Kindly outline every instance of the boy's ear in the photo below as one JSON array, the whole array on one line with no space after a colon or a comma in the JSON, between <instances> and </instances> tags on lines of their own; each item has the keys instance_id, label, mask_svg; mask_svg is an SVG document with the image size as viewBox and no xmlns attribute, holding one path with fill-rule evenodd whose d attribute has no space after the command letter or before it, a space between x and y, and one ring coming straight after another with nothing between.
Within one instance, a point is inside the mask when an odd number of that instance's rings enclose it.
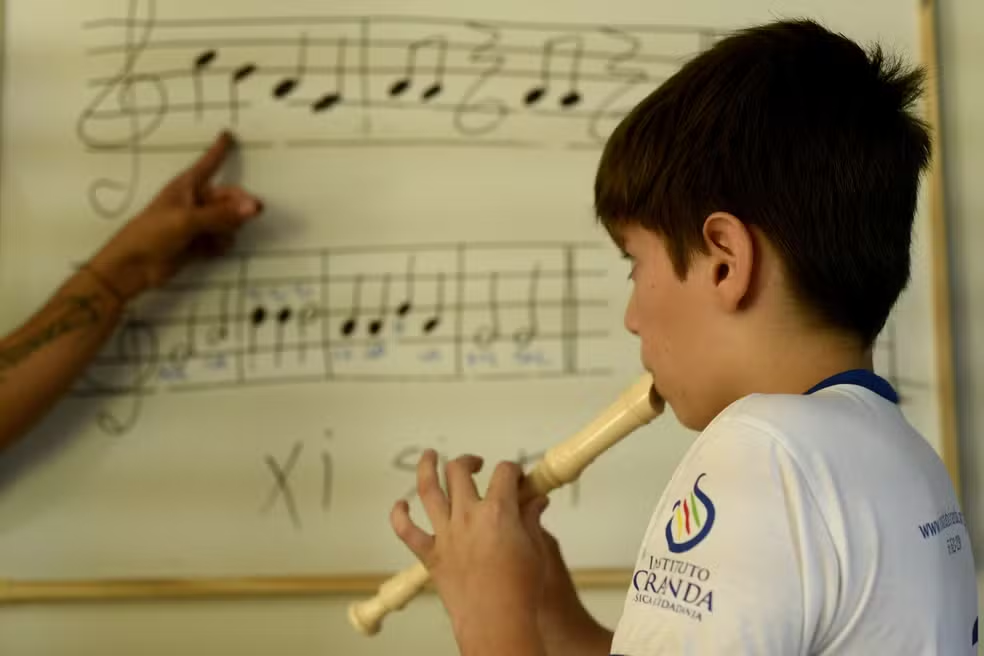
<instances>
[{"instance_id":1,"label":"boy's ear","mask_svg":"<svg viewBox=\"0 0 984 656\"><path fill-rule=\"evenodd\" d=\"M705 247L709 256L706 260L710 267L707 272L715 294L723 309L730 311L739 309L750 294L756 257L755 242L750 229L739 219L730 213L716 212L706 218L703 228L703 235Z\"/></svg>"}]
</instances>

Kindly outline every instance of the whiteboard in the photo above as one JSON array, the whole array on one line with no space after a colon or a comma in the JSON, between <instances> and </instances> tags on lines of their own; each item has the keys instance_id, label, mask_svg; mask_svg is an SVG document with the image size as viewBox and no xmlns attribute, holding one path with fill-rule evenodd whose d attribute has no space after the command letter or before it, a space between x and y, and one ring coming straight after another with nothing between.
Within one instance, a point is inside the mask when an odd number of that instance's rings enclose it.
<instances>
[{"instance_id":1,"label":"whiteboard","mask_svg":"<svg viewBox=\"0 0 984 656\"><path fill-rule=\"evenodd\" d=\"M837 4L822 2L565 3L332 2L93 0L82 4L34 0L7 2L0 209L0 329L14 327L221 128L234 127L243 146L225 174L264 197L268 210L224 261L188 269L170 286L143 299L72 394L27 441L0 461L0 577L24 579L159 576L288 575L389 571L408 565L409 554L391 533L386 519L393 500L413 492L412 464L426 446L450 457L465 452L526 461L582 426L641 373L636 342L621 327L628 271L593 218L591 188L603 140L629 108L725 30L785 16L811 15L863 41L876 39L912 59L918 51L917 15L893 2ZM630 567L653 504L692 438L669 414L617 446L553 503L544 522L559 536L572 567ZM876 350L877 368L900 389L906 414L938 450L941 446L925 193L914 246L913 280Z\"/></svg>"}]
</instances>

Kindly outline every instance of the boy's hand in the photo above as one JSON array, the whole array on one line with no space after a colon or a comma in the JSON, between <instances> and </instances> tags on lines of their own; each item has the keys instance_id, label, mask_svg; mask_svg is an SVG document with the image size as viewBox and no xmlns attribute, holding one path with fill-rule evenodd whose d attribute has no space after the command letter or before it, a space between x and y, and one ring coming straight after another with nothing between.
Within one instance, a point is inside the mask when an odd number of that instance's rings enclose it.
<instances>
[{"instance_id":1,"label":"boy's hand","mask_svg":"<svg viewBox=\"0 0 984 656\"><path fill-rule=\"evenodd\" d=\"M544 556L544 587L538 614L538 628L548 656L604 656L610 653L613 634L594 619L581 602L569 570L563 559L558 541L545 529L538 527Z\"/></svg>"},{"instance_id":2,"label":"boy's hand","mask_svg":"<svg viewBox=\"0 0 984 656\"><path fill-rule=\"evenodd\" d=\"M262 203L238 187L214 187L210 181L223 163L233 144L232 136L225 132L198 161L163 188L147 208L128 222L91 260L88 267L109 286L124 303L147 289L165 284L188 260L197 255L219 255L230 248L236 233L243 224L261 211Z\"/></svg>"},{"instance_id":3,"label":"boy's hand","mask_svg":"<svg viewBox=\"0 0 984 656\"><path fill-rule=\"evenodd\" d=\"M441 488L436 468L436 452L428 451L422 455L417 472L418 492L435 534L430 536L412 521L406 501L398 502L391 513L391 523L395 532L428 569L449 615L460 646L467 653L466 645L482 645L492 653L507 653L492 649L495 642L504 650L507 644L530 646L529 638L539 644L536 619L543 589L544 565L538 518L546 506L545 496L520 507L519 494L522 471L516 463L499 463L492 477L485 498L480 498L472 476L481 468L482 460L475 456L464 456L448 463L446 470L448 494ZM515 643L506 642L513 637L518 638Z\"/></svg>"}]
</instances>

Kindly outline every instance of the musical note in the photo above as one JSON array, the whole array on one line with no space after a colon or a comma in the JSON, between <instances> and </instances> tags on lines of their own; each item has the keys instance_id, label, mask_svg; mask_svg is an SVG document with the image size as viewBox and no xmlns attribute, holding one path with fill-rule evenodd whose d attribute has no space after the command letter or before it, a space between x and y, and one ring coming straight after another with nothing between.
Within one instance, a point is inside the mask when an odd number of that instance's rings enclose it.
<instances>
[{"instance_id":1,"label":"musical note","mask_svg":"<svg viewBox=\"0 0 984 656\"><path fill-rule=\"evenodd\" d=\"M422 327L424 334L429 335L436 331L443 321L443 317L445 300L445 273L439 272L437 279L437 297L434 314L426 320Z\"/></svg>"},{"instance_id":2,"label":"musical note","mask_svg":"<svg viewBox=\"0 0 984 656\"><path fill-rule=\"evenodd\" d=\"M314 323L320 316L319 308L314 303L308 303L302 307L298 314L298 334L300 343L299 348L299 359L301 363L305 363L308 344L306 338L308 326Z\"/></svg>"},{"instance_id":3,"label":"musical note","mask_svg":"<svg viewBox=\"0 0 984 656\"><path fill-rule=\"evenodd\" d=\"M500 338L500 330L498 300L498 272L491 272L489 280L489 303L490 323L481 327L475 332L474 339L476 345L482 348L487 348Z\"/></svg>"},{"instance_id":4,"label":"musical note","mask_svg":"<svg viewBox=\"0 0 984 656\"><path fill-rule=\"evenodd\" d=\"M275 343L274 358L275 365L279 367L282 363L282 359L284 340L284 335L286 327L292 317L292 310L288 307L283 307L277 315L277 319Z\"/></svg>"},{"instance_id":5,"label":"musical note","mask_svg":"<svg viewBox=\"0 0 984 656\"><path fill-rule=\"evenodd\" d=\"M342 336L347 338L353 336L357 328L359 317L361 311L360 307L361 303L361 291L363 279L361 275L356 277L353 289L353 297L351 311L349 318L343 324L341 330Z\"/></svg>"},{"instance_id":6,"label":"musical note","mask_svg":"<svg viewBox=\"0 0 984 656\"><path fill-rule=\"evenodd\" d=\"M297 56L296 70L293 76L282 79L273 89L273 94L276 99L282 100L288 97L298 89L306 76L308 39L307 34L303 33L300 37Z\"/></svg>"},{"instance_id":7,"label":"musical note","mask_svg":"<svg viewBox=\"0 0 984 656\"><path fill-rule=\"evenodd\" d=\"M378 336L385 325L384 318L388 312L388 302L390 283L390 273L385 273L382 288L380 305L377 318L371 321L369 325L369 333L373 336Z\"/></svg>"},{"instance_id":8,"label":"musical note","mask_svg":"<svg viewBox=\"0 0 984 656\"><path fill-rule=\"evenodd\" d=\"M231 285L223 285L219 306L219 318L218 323L208 328L205 335L205 340L208 345L213 346L225 341L229 335L229 318L231 290Z\"/></svg>"},{"instance_id":9,"label":"musical note","mask_svg":"<svg viewBox=\"0 0 984 656\"><path fill-rule=\"evenodd\" d=\"M215 50L209 50L200 54L195 60L192 69L192 77L195 94L195 116L198 121L202 120L204 113L204 86L202 76L204 71L214 62L218 55Z\"/></svg>"},{"instance_id":10,"label":"musical note","mask_svg":"<svg viewBox=\"0 0 984 656\"><path fill-rule=\"evenodd\" d=\"M250 362L255 366L255 356L257 352L257 335L258 331L267 318L267 310L262 306L258 306L254 310L250 318L250 325L247 348L251 356Z\"/></svg>"},{"instance_id":11,"label":"musical note","mask_svg":"<svg viewBox=\"0 0 984 656\"><path fill-rule=\"evenodd\" d=\"M197 304L192 304L185 326L186 332L185 340L173 347L168 356L168 364L171 365L167 372L161 371L166 377L180 379L185 377L187 363L196 355L196 338Z\"/></svg>"},{"instance_id":12,"label":"musical note","mask_svg":"<svg viewBox=\"0 0 984 656\"><path fill-rule=\"evenodd\" d=\"M407 271L405 276L407 291L404 302L399 305L397 309L397 315L401 318L405 318L413 308L414 295L415 289L415 257L411 255L408 259Z\"/></svg>"},{"instance_id":13,"label":"musical note","mask_svg":"<svg viewBox=\"0 0 984 656\"><path fill-rule=\"evenodd\" d=\"M539 263L533 267L530 279L530 285L527 300L527 324L514 331L513 338L515 343L520 350L527 348L537 335L538 331L537 302L538 284L540 273Z\"/></svg>"},{"instance_id":14,"label":"musical note","mask_svg":"<svg viewBox=\"0 0 984 656\"><path fill-rule=\"evenodd\" d=\"M334 90L324 94L313 103L312 108L313 112L318 113L329 110L344 101L345 95L344 89L346 76L345 68L346 60L347 40L344 38L340 38L337 45L337 58L334 73Z\"/></svg>"},{"instance_id":15,"label":"musical note","mask_svg":"<svg viewBox=\"0 0 984 656\"><path fill-rule=\"evenodd\" d=\"M422 91L421 100L426 102L439 95L443 90L443 82L445 71L447 48L447 40L443 37L431 37L410 44L407 49L407 63L404 77L397 80L390 88L390 95L395 98L402 95L412 86L417 75L418 57L420 51L426 48L434 50L435 54L435 61L433 69L433 82Z\"/></svg>"},{"instance_id":16,"label":"musical note","mask_svg":"<svg viewBox=\"0 0 984 656\"><path fill-rule=\"evenodd\" d=\"M583 39L579 36L574 35L551 39L545 44L542 59L541 84L529 90L524 99L526 106L532 106L538 103L549 93L553 74L553 62L557 55L558 50L564 47L568 47L572 50L566 55L570 60L570 66L568 86L567 92L560 98L559 103L562 108L574 107L581 102L581 95L577 88L583 49Z\"/></svg>"},{"instance_id":17,"label":"musical note","mask_svg":"<svg viewBox=\"0 0 984 656\"><path fill-rule=\"evenodd\" d=\"M255 64L249 63L236 69L231 76L229 82L230 114L231 124L234 126L238 125L239 105L239 88L245 81L256 73L258 69Z\"/></svg>"}]
</instances>

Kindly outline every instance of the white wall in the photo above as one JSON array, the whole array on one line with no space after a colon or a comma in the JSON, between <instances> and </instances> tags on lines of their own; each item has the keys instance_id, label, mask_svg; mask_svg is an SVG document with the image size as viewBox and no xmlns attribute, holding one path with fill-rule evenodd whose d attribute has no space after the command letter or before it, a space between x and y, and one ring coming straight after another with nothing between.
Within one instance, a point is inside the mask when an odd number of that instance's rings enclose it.
<instances>
[{"instance_id":1,"label":"white wall","mask_svg":"<svg viewBox=\"0 0 984 656\"><path fill-rule=\"evenodd\" d=\"M979 0L940 0L939 20L942 79L943 140L951 252L952 294L960 440L963 502L978 566L978 590L984 594L984 482L984 445L980 439L984 430L984 259L979 255L984 242L984 186L980 183L984 168L984 4Z\"/></svg>"},{"instance_id":2,"label":"white wall","mask_svg":"<svg viewBox=\"0 0 984 656\"><path fill-rule=\"evenodd\" d=\"M984 427L984 259L979 255L984 242L984 186L980 183L984 168L984 40L984 4L977 0L949 0L941 3L940 17L943 95L944 156L952 260L954 328L959 417L960 422L963 490L965 511L970 518L973 541L978 548L978 563L984 564L984 494L984 443L980 440Z\"/></svg>"}]
</instances>

